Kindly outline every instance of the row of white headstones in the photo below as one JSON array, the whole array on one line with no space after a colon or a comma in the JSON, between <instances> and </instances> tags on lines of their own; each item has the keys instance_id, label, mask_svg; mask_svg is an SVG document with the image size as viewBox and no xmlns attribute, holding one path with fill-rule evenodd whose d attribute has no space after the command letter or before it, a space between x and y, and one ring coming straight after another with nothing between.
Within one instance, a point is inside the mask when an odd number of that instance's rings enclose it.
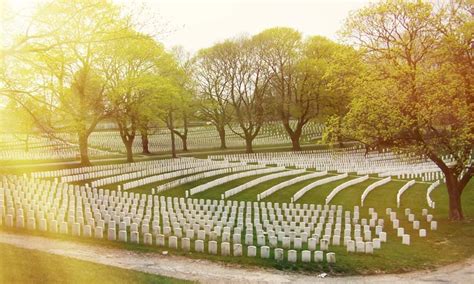
<instances>
[{"instance_id":1,"label":"row of white headstones","mask_svg":"<svg viewBox=\"0 0 474 284\"><path fill-rule=\"evenodd\" d=\"M260 257L269 258L272 250L275 259L282 260L286 250L287 259L291 262L297 261L299 253L302 261L322 261L322 253L329 250L329 246L345 245L348 252L358 252L373 253L374 249L381 249L381 243L387 241L387 234L384 230L384 219L380 218L373 208L369 208L370 219L360 218L359 207L354 207L354 211L343 211L342 206L252 202L247 202L168 198L114 191L106 191L82 187L78 190L67 185L50 184L49 188L46 181L11 178L7 181L3 180L0 192L0 221L7 226L52 232L78 236L104 238L104 231L109 240L129 241L140 244L140 235L145 245L153 245L153 237L157 246L167 246L177 249L180 240L182 250L190 250L192 240L196 252L204 252L204 245L207 241L209 254L217 254L217 248L220 243L221 255L229 255L231 243L234 256L242 255L243 245L247 246L247 256L257 256L257 247L260 247ZM399 225L400 221L391 209L386 209L393 227L404 244L410 245L410 236ZM426 236L426 229L420 229L420 220L415 220L415 216L408 208L404 213L422 238ZM437 224L427 210L423 210L422 214L433 230L437 230ZM335 255L327 252L326 259L329 263L335 261ZM257 246L256 247L254 233L256 233Z\"/></svg>"}]
</instances>

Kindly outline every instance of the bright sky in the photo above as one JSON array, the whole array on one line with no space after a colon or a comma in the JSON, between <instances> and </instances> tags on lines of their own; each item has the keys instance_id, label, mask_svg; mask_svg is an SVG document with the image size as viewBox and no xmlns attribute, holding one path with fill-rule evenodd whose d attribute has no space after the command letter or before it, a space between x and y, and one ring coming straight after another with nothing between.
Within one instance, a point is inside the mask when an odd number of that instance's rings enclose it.
<instances>
[{"instance_id":1,"label":"bright sky","mask_svg":"<svg viewBox=\"0 0 474 284\"><path fill-rule=\"evenodd\" d=\"M165 24L169 32L160 37L166 47L181 45L186 51L195 52L201 48L208 47L217 42L243 34L255 34L267 28L278 26L285 26L294 28L306 35L322 35L337 41L337 33L350 11L358 9L372 1L365 0L222 0L112 0L118 3L126 5L137 6L144 2L150 13L160 15L155 19ZM38 0L7 0L20 9L30 6L32 2L38 2Z\"/></svg>"},{"instance_id":2,"label":"bright sky","mask_svg":"<svg viewBox=\"0 0 474 284\"><path fill-rule=\"evenodd\" d=\"M164 21L169 23L171 33L162 39L166 46L181 45L187 50L193 52L222 40L244 34L255 34L267 28L278 26L285 26L294 28L306 35L321 35L337 40L337 33L350 11L358 9L369 3L368 0L243 0L148 0L150 7L160 15Z\"/></svg>"}]
</instances>

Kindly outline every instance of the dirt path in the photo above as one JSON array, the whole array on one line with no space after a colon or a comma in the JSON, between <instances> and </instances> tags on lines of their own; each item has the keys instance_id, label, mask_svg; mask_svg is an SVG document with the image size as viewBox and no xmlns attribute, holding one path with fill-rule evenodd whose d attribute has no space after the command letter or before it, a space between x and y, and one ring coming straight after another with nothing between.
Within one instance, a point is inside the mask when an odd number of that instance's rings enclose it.
<instances>
[{"instance_id":1,"label":"dirt path","mask_svg":"<svg viewBox=\"0 0 474 284\"><path fill-rule=\"evenodd\" d=\"M423 271L405 274L361 277L327 277L323 279L312 276L283 272L271 269L253 269L228 266L204 260L199 260L176 256L166 256L156 253L140 253L112 248L101 247L42 237L13 234L0 232L0 242L23 248L36 250L44 252L117 267L135 270L172 277L198 281L204 283L313 283L317 281L322 281L332 283L367 283L372 282L397 283L423 283L438 282L461 283L474 283L474 257L463 263L447 266L435 271Z\"/></svg>"}]
</instances>

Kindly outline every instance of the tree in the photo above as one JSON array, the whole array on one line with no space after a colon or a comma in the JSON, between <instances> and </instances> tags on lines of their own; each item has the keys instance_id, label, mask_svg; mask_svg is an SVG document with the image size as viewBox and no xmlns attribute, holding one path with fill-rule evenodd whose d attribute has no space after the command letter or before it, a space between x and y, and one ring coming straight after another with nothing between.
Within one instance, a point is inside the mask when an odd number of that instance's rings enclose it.
<instances>
[{"instance_id":1,"label":"tree","mask_svg":"<svg viewBox=\"0 0 474 284\"><path fill-rule=\"evenodd\" d=\"M226 44L217 44L212 47L200 50L197 55L193 60L193 71L194 78L197 83L199 106L198 116L203 120L208 121L216 128L220 138L220 149L226 149L226 125L230 123L231 119L231 111L229 94L228 89L231 82L224 69Z\"/></svg>"},{"instance_id":2,"label":"tree","mask_svg":"<svg viewBox=\"0 0 474 284\"><path fill-rule=\"evenodd\" d=\"M249 38L241 38L226 42L226 52L224 66L228 80L231 82L228 88L230 105L232 106L233 118L240 129L235 129L232 123L228 124L231 130L236 134L245 140L247 153L252 153L253 149L252 145L253 141L260 131L268 112L265 108L265 103L269 93L270 71L261 59L256 48L256 42Z\"/></svg>"},{"instance_id":3,"label":"tree","mask_svg":"<svg viewBox=\"0 0 474 284\"><path fill-rule=\"evenodd\" d=\"M361 77L358 86L354 91L354 99L351 104L351 108L344 120L343 133L372 147L394 147L403 151L424 155L430 159L440 168L444 175L449 196L449 219L461 221L464 217L461 204L461 196L474 171L472 152L474 141L474 96L472 92L473 67L472 48L472 19L468 3L451 1L444 5L437 7L428 2L403 0L387 0L359 10L348 19L343 34L362 50L369 68ZM455 160L449 163L442 158L447 154Z\"/></svg>"},{"instance_id":4,"label":"tree","mask_svg":"<svg viewBox=\"0 0 474 284\"><path fill-rule=\"evenodd\" d=\"M110 55L109 59L104 61L104 72L109 80L108 91L108 97L112 108L111 115L115 120L118 126L121 138L126 148L127 158L127 162L133 162L133 145L137 132L149 121L158 102L156 98L156 94L153 89L153 85L162 72L161 68L167 69L167 65L170 60L170 56L165 52L163 47L155 42L152 38L143 35L137 34L125 40L118 40L113 44L111 49L105 51ZM134 30L129 33L135 34Z\"/></svg>"},{"instance_id":5,"label":"tree","mask_svg":"<svg viewBox=\"0 0 474 284\"><path fill-rule=\"evenodd\" d=\"M313 36L303 41L300 33L290 28L273 28L263 31L254 37L262 59L271 71L271 85L275 110L292 142L293 150L297 151L301 150L300 140L304 126L310 121L318 118L322 121L328 114L341 113L343 108L348 105L348 92L339 88L335 90L336 86L348 84L353 78L349 73L357 73L352 71L357 65L355 52L349 47L338 44L319 36Z\"/></svg>"},{"instance_id":6,"label":"tree","mask_svg":"<svg viewBox=\"0 0 474 284\"><path fill-rule=\"evenodd\" d=\"M10 97L17 101L21 101L20 96L27 96L46 106L48 111L35 119L42 124L41 129L51 134L58 130L71 131L76 133L79 145L82 165L89 165L88 146L88 138L99 122L108 115L110 110L106 98L108 78L104 76L98 66L104 61L103 52L111 42L130 36L124 32L130 30L130 24L126 17L122 16L119 8L107 1L94 0L90 1L81 0L73 1L57 0L44 3L38 8L33 17L35 21L27 40L22 42L20 51L8 52L8 61L13 61L14 68L21 69L29 80L29 86L19 86L17 82L11 82L8 91Z\"/></svg>"},{"instance_id":7,"label":"tree","mask_svg":"<svg viewBox=\"0 0 474 284\"><path fill-rule=\"evenodd\" d=\"M178 46L173 49L173 54L178 68L174 74L175 78L174 79L178 87L179 92L176 98L178 104L175 104L176 112L173 116L174 121L181 120L183 129L182 133L176 128L173 127L173 131L182 141L183 151L188 151L187 141L189 128L190 119L194 116L196 109L196 102L195 97L196 91L196 87L192 78L192 61L189 55L185 52L183 48Z\"/></svg>"}]
</instances>

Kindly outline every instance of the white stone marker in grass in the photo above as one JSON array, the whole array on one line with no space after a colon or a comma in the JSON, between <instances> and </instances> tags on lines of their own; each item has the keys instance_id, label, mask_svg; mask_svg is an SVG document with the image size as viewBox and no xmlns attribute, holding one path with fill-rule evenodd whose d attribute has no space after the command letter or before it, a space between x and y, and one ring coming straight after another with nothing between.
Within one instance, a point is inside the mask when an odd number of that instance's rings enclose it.
<instances>
[{"instance_id":1,"label":"white stone marker in grass","mask_svg":"<svg viewBox=\"0 0 474 284\"><path fill-rule=\"evenodd\" d=\"M195 243L195 251L198 252L204 252L204 241L202 240L196 240Z\"/></svg>"},{"instance_id":2,"label":"white stone marker in grass","mask_svg":"<svg viewBox=\"0 0 474 284\"><path fill-rule=\"evenodd\" d=\"M285 249L289 249L290 247L291 241L290 237L283 237L282 242L282 247Z\"/></svg>"},{"instance_id":3,"label":"white stone marker in grass","mask_svg":"<svg viewBox=\"0 0 474 284\"><path fill-rule=\"evenodd\" d=\"M410 245L410 235L406 234L404 234L402 238L402 244L406 245Z\"/></svg>"},{"instance_id":4,"label":"white stone marker in grass","mask_svg":"<svg viewBox=\"0 0 474 284\"><path fill-rule=\"evenodd\" d=\"M151 233L144 233L143 238L144 244L147 245L152 245L153 241L153 237Z\"/></svg>"},{"instance_id":5,"label":"white stone marker in grass","mask_svg":"<svg viewBox=\"0 0 474 284\"><path fill-rule=\"evenodd\" d=\"M328 250L329 246L329 241L326 239L322 239L320 242L320 248L323 252L324 251Z\"/></svg>"},{"instance_id":6,"label":"white stone marker in grass","mask_svg":"<svg viewBox=\"0 0 474 284\"><path fill-rule=\"evenodd\" d=\"M234 233L233 236L233 243L236 244L240 244L241 242L241 234L239 233Z\"/></svg>"},{"instance_id":7,"label":"white stone marker in grass","mask_svg":"<svg viewBox=\"0 0 474 284\"><path fill-rule=\"evenodd\" d=\"M74 223L72 226L72 235L75 236L81 236L81 224L79 223Z\"/></svg>"},{"instance_id":8,"label":"white stone marker in grass","mask_svg":"<svg viewBox=\"0 0 474 284\"><path fill-rule=\"evenodd\" d=\"M364 240L366 241L370 241L372 239L372 235L370 230L365 230L364 233Z\"/></svg>"},{"instance_id":9,"label":"white stone marker in grass","mask_svg":"<svg viewBox=\"0 0 474 284\"><path fill-rule=\"evenodd\" d=\"M294 249L297 249L298 250L302 248L302 239L300 238L294 238Z\"/></svg>"},{"instance_id":10,"label":"white stone marker in grass","mask_svg":"<svg viewBox=\"0 0 474 284\"><path fill-rule=\"evenodd\" d=\"M419 232L419 237L426 237L427 233L426 235L426 230L424 229L420 229Z\"/></svg>"},{"instance_id":11,"label":"white stone marker in grass","mask_svg":"<svg viewBox=\"0 0 474 284\"><path fill-rule=\"evenodd\" d=\"M257 236L257 244L258 246L262 246L266 245L265 239L265 235L260 234L258 235Z\"/></svg>"},{"instance_id":12,"label":"white stone marker in grass","mask_svg":"<svg viewBox=\"0 0 474 284\"><path fill-rule=\"evenodd\" d=\"M253 234L246 234L245 237L245 245L249 246L252 245L253 245Z\"/></svg>"},{"instance_id":13,"label":"white stone marker in grass","mask_svg":"<svg viewBox=\"0 0 474 284\"><path fill-rule=\"evenodd\" d=\"M159 234L157 235L156 236L156 245L159 246L165 246L165 236L163 234Z\"/></svg>"},{"instance_id":14,"label":"white stone marker in grass","mask_svg":"<svg viewBox=\"0 0 474 284\"><path fill-rule=\"evenodd\" d=\"M270 238L269 236L269 241L270 247L274 248L277 247L278 243L278 240L276 236L271 236Z\"/></svg>"},{"instance_id":15,"label":"white stone marker in grass","mask_svg":"<svg viewBox=\"0 0 474 284\"><path fill-rule=\"evenodd\" d=\"M116 232L115 228L109 228L108 230L108 234L107 236L109 241L115 241L116 239Z\"/></svg>"},{"instance_id":16,"label":"white stone marker in grass","mask_svg":"<svg viewBox=\"0 0 474 284\"><path fill-rule=\"evenodd\" d=\"M203 242L206 238L206 234L205 230L198 230L197 235L197 239L199 240L203 240Z\"/></svg>"},{"instance_id":17,"label":"white stone marker in grass","mask_svg":"<svg viewBox=\"0 0 474 284\"><path fill-rule=\"evenodd\" d=\"M262 246L260 249L260 254L261 258L266 258L266 259L270 258L270 247L266 246Z\"/></svg>"},{"instance_id":18,"label":"white stone marker in grass","mask_svg":"<svg viewBox=\"0 0 474 284\"><path fill-rule=\"evenodd\" d=\"M413 228L414 230L418 230L420 227L420 222L416 220L417 221L413 221Z\"/></svg>"},{"instance_id":19,"label":"white stone marker in grass","mask_svg":"<svg viewBox=\"0 0 474 284\"><path fill-rule=\"evenodd\" d=\"M387 233L385 232L380 232L379 237L381 241L382 242L386 242L387 240Z\"/></svg>"},{"instance_id":20,"label":"white stone marker in grass","mask_svg":"<svg viewBox=\"0 0 474 284\"><path fill-rule=\"evenodd\" d=\"M322 262L324 257L324 255L323 251L314 251L314 261L317 262Z\"/></svg>"},{"instance_id":21,"label":"white stone marker in grass","mask_svg":"<svg viewBox=\"0 0 474 284\"><path fill-rule=\"evenodd\" d=\"M308 250L312 251L316 250L316 247L317 243L315 238L309 238L308 241Z\"/></svg>"},{"instance_id":22,"label":"white stone marker in grass","mask_svg":"<svg viewBox=\"0 0 474 284\"><path fill-rule=\"evenodd\" d=\"M234 243L233 246L233 255L236 256L242 256L243 252L243 249L241 244Z\"/></svg>"},{"instance_id":23,"label":"white stone marker in grass","mask_svg":"<svg viewBox=\"0 0 474 284\"><path fill-rule=\"evenodd\" d=\"M426 218L427 222L431 222L433 218L433 215L432 214L428 214L427 216L426 214Z\"/></svg>"},{"instance_id":24,"label":"white stone marker in grass","mask_svg":"<svg viewBox=\"0 0 474 284\"><path fill-rule=\"evenodd\" d=\"M45 232L48 230L47 221L46 219L42 218L41 220L40 218L39 225L39 230ZM1 223L1 218L0 221Z\"/></svg>"},{"instance_id":25,"label":"white stone marker in grass","mask_svg":"<svg viewBox=\"0 0 474 284\"><path fill-rule=\"evenodd\" d=\"M284 257L284 250L281 248L277 248L275 249L274 250L274 254L275 260L279 261L283 261Z\"/></svg>"},{"instance_id":26,"label":"white stone marker in grass","mask_svg":"<svg viewBox=\"0 0 474 284\"><path fill-rule=\"evenodd\" d=\"M369 254L373 254L374 249L373 242L366 242L365 245L365 253Z\"/></svg>"},{"instance_id":27,"label":"white stone marker in grass","mask_svg":"<svg viewBox=\"0 0 474 284\"><path fill-rule=\"evenodd\" d=\"M359 241L357 242L356 243L356 251L359 252L365 252L365 243L363 241Z\"/></svg>"},{"instance_id":28,"label":"white stone marker in grass","mask_svg":"<svg viewBox=\"0 0 474 284\"><path fill-rule=\"evenodd\" d=\"M381 242L379 238L374 238L373 241L373 248L376 249L380 249L381 247Z\"/></svg>"},{"instance_id":29,"label":"white stone marker in grass","mask_svg":"<svg viewBox=\"0 0 474 284\"><path fill-rule=\"evenodd\" d=\"M222 242L221 245L221 255L224 256L229 256L230 254L230 243L228 242Z\"/></svg>"},{"instance_id":30,"label":"white stone marker in grass","mask_svg":"<svg viewBox=\"0 0 474 284\"><path fill-rule=\"evenodd\" d=\"M190 251L191 247L191 243L190 238L182 238L181 241L181 247L183 251L188 252Z\"/></svg>"},{"instance_id":31,"label":"white stone marker in grass","mask_svg":"<svg viewBox=\"0 0 474 284\"><path fill-rule=\"evenodd\" d=\"M208 244L208 250L209 254L216 255L217 255L218 246L217 241L209 241Z\"/></svg>"},{"instance_id":32,"label":"white stone marker in grass","mask_svg":"<svg viewBox=\"0 0 474 284\"><path fill-rule=\"evenodd\" d=\"M297 262L297 251L295 250L288 250L288 262L295 263Z\"/></svg>"},{"instance_id":33,"label":"white stone marker in grass","mask_svg":"<svg viewBox=\"0 0 474 284\"><path fill-rule=\"evenodd\" d=\"M335 253L331 252L330 252L326 254L326 258L328 263L336 263L336 257Z\"/></svg>"},{"instance_id":34,"label":"white stone marker in grass","mask_svg":"<svg viewBox=\"0 0 474 284\"><path fill-rule=\"evenodd\" d=\"M91 225L85 225L84 228L84 237L88 237L88 238L92 237L92 229Z\"/></svg>"},{"instance_id":35,"label":"white stone marker in grass","mask_svg":"<svg viewBox=\"0 0 474 284\"><path fill-rule=\"evenodd\" d=\"M353 240L348 240L347 243L347 248L346 246L347 252L355 252L355 241Z\"/></svg>"},{"instance_id":36,"label":"white stone marker in grass","mask_svg":"<svg viewBox=\"0 0 474 284\"><path fill-rule=\"evenodd\" d=\"M50 232L54 233L58 233L58 222L56 220L52 220L49 225L50 225L49 228Z\"/></svg>"},{"instance_id":37,"label":"white stone marker in grass","mask_svg":"<svg viewBox=\"0 0 474 284\"><path fill-rule=\"evenodd\" d=\"M405 228L397 228L397 236L400 237L401 237L405 234L404 229Z\"/></svg>"},{"instance_id":38,"label":"white stone marker in grass","mask_svg":"<svg viewBox=\"0 0 474 284\"><path fill-rule=\"evenodd\" d=\"M94 230L94 238L99 239L103 239L104 235L104 231L102 226L101 228L99 225L99 227L95 227Z\"/></svg>"},{"instance_id":39,"label":"white stone marker in grass","mask_svg":"<svg viewBox=\"0 0 474 284\"><path fill-rule=\"evenodd\" d=\"M311 251L307 250L303 250L301 253L302 258L302 262L311 262Z\"/></svg>"},{"instance_id":40,"label":"white stone marker in grass","mask_svg":"<svg viewBox=\"0 0 474 284\"><path fill-rule=\"evenodd\" d=\"M430 229L433 230L437 230L437 221L431 221L430 225Z\"/></svg>"},{"instance_id":41,"label":"white stone marker in grass","mask_svg":"<svg viewBox=\"0 0 474 284\"><path fill-rule=\"evenodd\" d=\"M168 245L170 248L177 249L178 247L178 238L175 236L170 236L168 239Z\"/></svg>"},{"instance_id":42,"label":"white stone marker in grass","mask_svg":"<svg viewBox=\"0 0 474 284\"><path fill-rule=\"evenodd\" d=\"M392 222L393 229L398 229L399 227L399 220L398 219L394 219Z\"/></svg>"}]
</instances>

